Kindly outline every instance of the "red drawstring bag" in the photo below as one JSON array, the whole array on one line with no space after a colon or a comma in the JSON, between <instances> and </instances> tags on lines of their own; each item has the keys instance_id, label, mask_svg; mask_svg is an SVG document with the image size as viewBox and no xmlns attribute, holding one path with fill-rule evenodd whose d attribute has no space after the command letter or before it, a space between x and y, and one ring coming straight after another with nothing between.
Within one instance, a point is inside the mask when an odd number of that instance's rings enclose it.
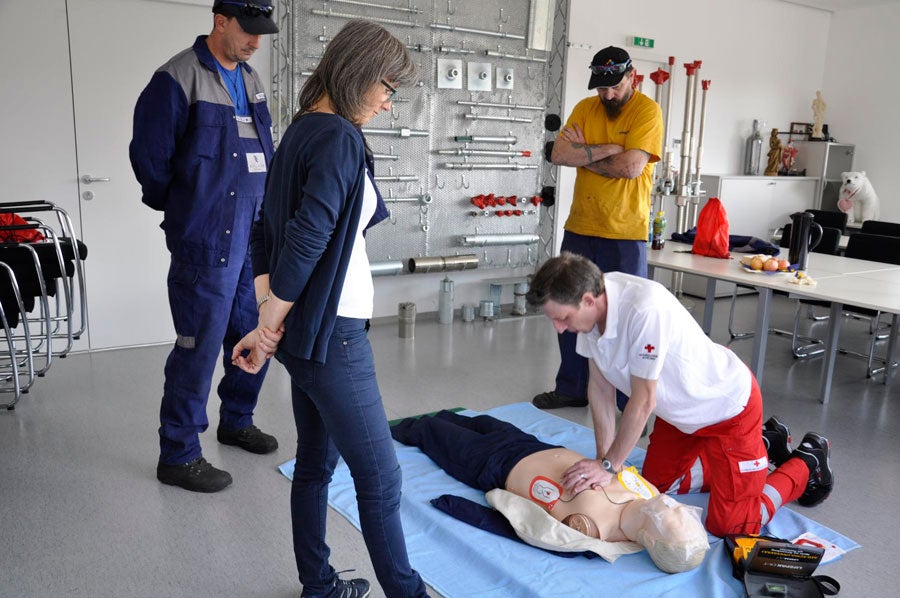
<instances>
[{"instance_id":1,"label":"red drawstring bag","mask_svg":"<svg viewBox=\"0 0 900 598\"><path fill-rule=\"evenodd\" d=\"M0 242L23 243L29 243L43 240L44 236L37 230L33 228L9 229L4 227L21 226L26 226L31 224L18 215L13 213L0 213Z\"/></svg>"},{"instance_id":2,"label":"red drawstring bag","mask_svg":"<svg viewBox=\"0 0 900 598\"><path fill-rule=\"evenodd\" d=\"M692 253L705 256L726 259L730 258L729 245L729 226L725 208L717 197L711 197L700 212L693 246Z\"/></svg>"}]
</instances>

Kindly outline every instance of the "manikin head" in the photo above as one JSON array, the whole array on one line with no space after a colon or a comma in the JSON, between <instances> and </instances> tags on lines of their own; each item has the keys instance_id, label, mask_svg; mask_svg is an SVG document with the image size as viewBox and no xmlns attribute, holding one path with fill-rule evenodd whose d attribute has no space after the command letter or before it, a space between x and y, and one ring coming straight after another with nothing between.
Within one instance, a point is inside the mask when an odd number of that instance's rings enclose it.
<instances>
[{"instance_id":1,"label":"manikin head","mask_svg":"<svg viewBox=\"0 0 900 598\"><path fill-rule=\"evenodd\" d=\"M681 504L663 493L647 500L636 500L628 505L622 515L621 526L626 536L644 546L657 567L666 572L675 573L690 570L700 565L709 549L707 534L699 516L703 511L698 507Z\"/></svg>"}]
</instances>

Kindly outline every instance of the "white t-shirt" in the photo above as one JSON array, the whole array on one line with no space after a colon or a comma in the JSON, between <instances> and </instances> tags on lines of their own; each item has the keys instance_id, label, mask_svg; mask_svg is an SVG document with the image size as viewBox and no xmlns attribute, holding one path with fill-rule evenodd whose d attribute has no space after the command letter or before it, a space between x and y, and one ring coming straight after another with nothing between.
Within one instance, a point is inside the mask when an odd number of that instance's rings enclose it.
<instances>
[{"instance_id":1,"label":"white t-shirt","mask_svg":"<svg viewBox=\"0 0 900 598\"><path fill-rule=\"evenodd\" d=\"M631 376L657 381L656 414L683 432L689 434L707 426L727 420L741 412L749 399L751 380L750 370L732 351L711 341L691 315L665 287L651 280L617 272L604 273L608 307L605 332L602 336L596 327L591 332L578 334L576 348L579 354L593 360L604 377L614 386L627 394L631 395Z\"/></svg>"},{"instance_id":2,"label":"white t-shirt","mask_svg":"<svg viewBox=\"0 0 900 598\"><path fill-rule=\"evenodd\" d=\"M376 192L366 169L364 177L365 188L359 224L357 229L346 275L342 289L337 311L338 316L361 319L371 319L374 308L374 287L363 232L374 214L377 202Z\"/></svg>"}]
</instances>

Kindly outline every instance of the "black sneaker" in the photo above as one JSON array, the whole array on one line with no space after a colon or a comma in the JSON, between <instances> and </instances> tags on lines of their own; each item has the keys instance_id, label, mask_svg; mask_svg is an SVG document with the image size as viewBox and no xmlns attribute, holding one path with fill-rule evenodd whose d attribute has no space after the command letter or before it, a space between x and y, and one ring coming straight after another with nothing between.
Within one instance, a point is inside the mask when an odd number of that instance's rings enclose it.
<instances>
[{"instance_id":1,"label":"black sneaker","mask_svg":"<svg viewBox=\"0 0 900 598\"><path fill-rule=\"evenodd\" d=\"M226 445L237 446L249 452L257 454L267 454L275 451L278 447L278 441L272 436L264 433L254 425L252 425L240 430L232 430L219 426L217 430L217 438L219 442Z\"/></svg>"},{"instance_id":2,"label":"black sneaker","mask_svg":"<svg viewBox=\"0 0 900 598\"><path fill-rule=\"evenodd\" d=\"M169 485L178 486L190 491L209 493L217 492L232 484L232 477L228 472L215 468L202 457L181 465L167 465L160 462L157 467L157 477L160 482Z\"/></svg>"},{"instance_id":3,"label":"black sneaker","mask_svg":"<svg viewBox=\"0 0 900 598\"><path fill-rule=\"evenodd\" d=\"M792 451L790 430L787 424L781 422L778 418L773 416L766 421L763 426L763 440L766 447L769 462L776 467L778 467L789 459Z\"/></svg>"},{"instance_id":4,"label":"black sneaker","mask_svg":"<svg viewBox=\"0 0 900 598\"><path fill-rule=\"evenodd\" d=\"M573 397L561 394L554 390L542 393L535 396L532 401L535 406L541 409L552 409L564 407L584 407L588 405L588 400L584 398Z\"/></svg>"},{"instance_id":5,"label":"black sneaker","mask_svg":"<svg viewBox=\"0 0 900 598\"><path fill-rule=\"evenodd\" d=\"M370 592L370 584L367 580L360 578L345 580L335 577L334 585L331 589L323 598L365 598L369 596ZM303 592L300 598L311 598L310 595Z\"/></svg>"},{"instance_id":6,"label":"black sneaker","mask_svg":"<svg viewBox=\"0 0 900 598\"><path fill-rule=\"evenodd\" d=\"M794 450L791 456L801 458L809 468L810 475L805 492L796 500L800 505L809 507L817 505L827 499L833 489L834 477L830 464L830 442L824 437L815 433L807 433L803 438L798 448Z\"/></svg>"}]
</instances>

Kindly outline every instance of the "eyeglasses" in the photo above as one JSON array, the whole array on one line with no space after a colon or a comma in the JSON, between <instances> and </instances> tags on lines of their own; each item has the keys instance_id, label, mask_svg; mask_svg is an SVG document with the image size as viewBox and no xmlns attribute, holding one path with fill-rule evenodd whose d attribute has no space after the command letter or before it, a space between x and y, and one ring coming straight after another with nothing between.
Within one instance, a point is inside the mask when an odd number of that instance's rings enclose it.
<instances>
[{"instance_id":1,"label":"eyeglasses","mask_svg":"<svg viewBox=\"0 0 900 598\"><path fill-rule=\"evenodd\" d=\"M223 1L221 4L238 7L242 16L251 17L257 17L262 16L270 18L274 9L274 6L261 6L247 2Z\"/></svg>"},{"instance_id":2,"label":"eyeglasses","mask_svg":"<svg viewBox=\"0 0 900 598\"><path fill-rule=\"evenodd\" d=\"M389 92L389 94L385 100L386 101L392 101L398 92L399 91L383 79L381 79L381 83L386 87Z\"/></svg>"},{"instance_id":3,"label":"eyeglasses","mask_svg":"<svg viewBox=\"0 0 900 598\"><path fill-rule=\"evenodd\" d=\"M631 65L633 60L629 59L626 62L614 64L598 65L590 65L589 68L594 75L608 74L621 74L627 71L627 70Z\"/></svg>"}]
</instances>

